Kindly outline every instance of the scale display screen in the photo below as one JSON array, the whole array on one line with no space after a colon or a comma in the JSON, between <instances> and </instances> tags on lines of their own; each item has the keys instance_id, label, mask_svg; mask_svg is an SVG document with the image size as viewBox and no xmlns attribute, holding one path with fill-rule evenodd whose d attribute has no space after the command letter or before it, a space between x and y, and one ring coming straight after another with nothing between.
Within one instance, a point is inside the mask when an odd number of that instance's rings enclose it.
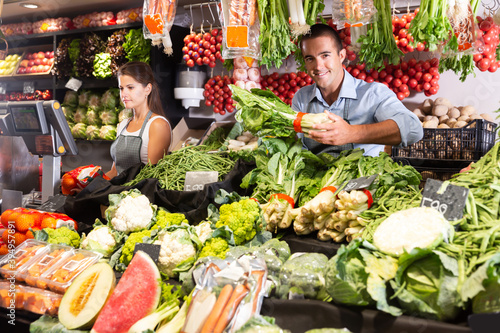
<instances>
[{"instance_id":1,"label":"scale display screen","mask_svg":"<svg viewBox=\"0 0 500 333\"><path fill-rule=\"evenodd\" d=\"M40 114L38 109L34 106L11 106L10 109L14 126L16 132L29 134L27 133L39 134L46 133L46 128L44 129L40 119Z\"/></svg>"}]
</instances>

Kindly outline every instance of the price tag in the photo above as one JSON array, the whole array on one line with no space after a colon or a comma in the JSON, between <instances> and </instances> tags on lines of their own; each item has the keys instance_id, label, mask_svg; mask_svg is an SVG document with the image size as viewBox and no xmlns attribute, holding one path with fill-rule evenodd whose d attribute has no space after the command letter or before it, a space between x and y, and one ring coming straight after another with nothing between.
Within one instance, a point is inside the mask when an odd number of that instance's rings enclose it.
<instances>
[{"instance_id":1,"label":"price tag","mask_svg":"<svg viewBox=\"0 0 500 333\"><path fill-rule=\"evenodd\" d=\"M423 197L420 206L423 207L429 207L434 208L443 214L448 221L454 221L462 218L464 209L469 191L467 188L454 185L433 179L427 179L422 195Z\"/></svg>"},{"instance_id":2,"label":"price tag","mask_svg":"<svg viewBox=\"0 0 500 333\"><path fill-rule=\"evenodd\" d=\"M35 92L35 85L34 81L25 81L23 85L23 93L27 94L31 94Z\"/></svg>"},{"instance_id":3,"label":"price tag","mask_svg":"<svg viewBox=\"0 0 500 333\"><path fill-rule=\"evenodd\" d=\"M3 82L0 82L0 94L6 94L7 88L7 84Z\"/></svg>"},{"instance_id":4,"label":"price tag","mask_svg":"<svg viewBox=\"0 0 500 333\"><path fill-rule=\"evenodd\" d=\"M186 173L184 191L199 191L203 190L205 184L217 182L218 178L218 171L188 171Z\"/></svg>"},{"instance_id":5,"label":"price tag","mask_svg":"<svg viewBox=\"0 0 500 333\"><path fill-rule=\"evenodd\" d=\"M155 244L140 243L136 243L135 245L134 252L134 256L136 252L140 250L147 253L153 260L156 263L158 263L159 256L161 247L161 245Z\"/></svg>"},{"instance_id":6,"label":"price tag","mask_svg":"<svg viewBox=\"0 0 500 333\"><path fill-rule=\"evenodd\" d=\"M64 205L66 200L66 196L60 194L56 194L56 195L49 197L49 199L43 203L41 205L38 209L42 211L51 212L55 212L62 208Z\"/></svg>"},{"instance_id":7,"label":"price tag","mask_svg":"<svg viewBox=\"0 0 500 333\"><path fill-rule=\"evenodd\" d=\"M362 177L348 181L346 185L342 190L349 191L361 189L368 188L373 182L377 177L379 175L373 175L369 177Z\"/></svg>"},{"instance_id":8,"label":"price tag","mask_svg":"<svg viewBox=\"0 0 500 333\"><path fill-rule=\"evenodd\" d=\"M65 86L65 88L70 89L74 91L78 91L79 89L82 85L82 81L71 77L68 81Z\"/></svg>"}]
</instances>

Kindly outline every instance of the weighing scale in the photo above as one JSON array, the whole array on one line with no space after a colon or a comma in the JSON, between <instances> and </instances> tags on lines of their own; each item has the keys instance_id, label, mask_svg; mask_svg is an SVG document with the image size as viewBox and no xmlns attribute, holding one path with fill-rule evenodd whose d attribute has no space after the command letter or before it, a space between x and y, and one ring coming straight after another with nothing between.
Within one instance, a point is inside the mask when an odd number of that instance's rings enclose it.
<instances>
[{"instance_id":1,"label":"weighing scale","mask_svg":"<svg viewBox=\"0 0 500 333\"><path fill-rule=\"evenodd\" d=\"M0 135L9 136L21 136L31 154L42 156L43 167L42 172L42 203L46 201L57 193L60 186L61 172L61 155L78 155L78 150L59 102L54 100L49 101L30 101L8 102L0 102Z\"/></svg>"}]
</instances>

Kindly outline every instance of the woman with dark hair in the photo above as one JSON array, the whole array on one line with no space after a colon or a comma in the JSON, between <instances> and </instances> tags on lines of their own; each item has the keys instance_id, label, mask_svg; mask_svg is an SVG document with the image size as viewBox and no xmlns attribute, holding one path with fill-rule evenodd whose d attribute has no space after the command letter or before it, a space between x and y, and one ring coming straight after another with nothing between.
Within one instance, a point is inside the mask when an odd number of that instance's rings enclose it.
<instances>
[{"instance_id":1,"label":"woman with dark hair","mask_svg":"<svg viewBox=\"0 0 500 333\"><path fill-rule=\"evenodd\" d=\"M111 148L111 154L113 161L113 165L110 171L105 174L112 178L132 166L141 162L155 164L168 152L172 138L172 133L170 123L165 117L161 103L158 85L155 80L152 70L148 64L141 62L129 62L120 67L117 74L121 99L126 108L133 110L133 116L120 122L117 127L117 137Z\"/></svg>"}]
</instances>

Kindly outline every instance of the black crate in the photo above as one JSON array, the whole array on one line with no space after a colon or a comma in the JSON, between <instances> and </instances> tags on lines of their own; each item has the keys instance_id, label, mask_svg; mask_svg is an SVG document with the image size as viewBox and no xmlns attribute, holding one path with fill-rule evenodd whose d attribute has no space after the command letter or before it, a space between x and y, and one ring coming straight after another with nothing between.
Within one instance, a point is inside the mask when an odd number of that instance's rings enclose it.
<instances>
[{"instance_id":1,"label":"black crate","mask_svg":"<svg viewBox=\"0 0 500 333\"><path fill-rule=\"evenodd\" d=\"M423 188L427 179L433 179L442 181L451 180L452 176L460 172L461 168L436 168L418 167L414 168L421 174L422 178L420 188Z\"/></svg>"},{"instance_id":2,"label":"black crate","mask_svg":"<svg viewBox=\"0 0 500 333\"><path fill-rule=\"evenodd\" d=\"M412 166L461 168L466 166L472 162L480 159L495 144L496 130L497 124L483 119L476 119L467 124L465 127L453 129L424 129L424 136L421 140L407 147L392 147L392 154L393 159Z\"/></svg>"}]
</instances>

